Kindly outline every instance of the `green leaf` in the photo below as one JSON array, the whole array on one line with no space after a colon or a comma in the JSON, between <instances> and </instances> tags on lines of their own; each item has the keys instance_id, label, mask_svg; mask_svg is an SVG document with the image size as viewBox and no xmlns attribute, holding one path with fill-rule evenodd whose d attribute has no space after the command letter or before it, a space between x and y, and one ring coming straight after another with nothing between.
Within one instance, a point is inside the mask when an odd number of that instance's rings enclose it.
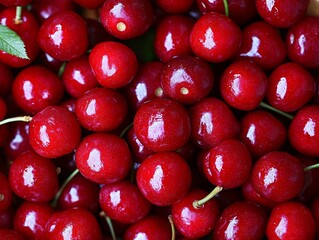
<instances>
[{"instance_id":1,"label":"green leaf","mask_svg":"<svg viewBox=\"0 0 319 240\"><path fill-rule=\"evenodd\" d=\"M3 25L0 25L0 50L1 50L7 53L23 59L29 59L27 55L24 42L22 40L18 34L14 31Z\"/></svg>"}]
</instances>

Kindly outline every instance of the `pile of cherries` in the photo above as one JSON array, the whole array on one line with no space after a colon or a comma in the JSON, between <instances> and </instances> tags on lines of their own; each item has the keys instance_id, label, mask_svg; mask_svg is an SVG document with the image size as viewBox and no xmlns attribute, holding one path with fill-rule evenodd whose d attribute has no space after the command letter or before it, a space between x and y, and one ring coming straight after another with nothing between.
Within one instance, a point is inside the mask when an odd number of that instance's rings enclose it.
<instances>
[{"instance_id":1,"label":"pile of cherries","mask_svg":"<svg viewBox=\"0 0 319 240\"><path fill-rule=\"evenodd\" d=\"M0 23L15 31L24 42L28 60L0 50L0 239L20 239L53 240L63 239L98 240L102 239L145 240L187 239L240 240L310 240L319 238L319 22L317 1L302 0L56 0L0 0Z\"/></svg>"}]
</instances>

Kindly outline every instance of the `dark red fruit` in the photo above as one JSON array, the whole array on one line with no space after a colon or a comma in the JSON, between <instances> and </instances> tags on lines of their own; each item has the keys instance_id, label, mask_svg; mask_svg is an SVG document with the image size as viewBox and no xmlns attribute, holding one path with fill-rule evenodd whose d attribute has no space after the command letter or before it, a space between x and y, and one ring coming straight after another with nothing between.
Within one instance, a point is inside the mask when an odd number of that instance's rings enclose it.
<instances>
[{"instance_id":1,"label":"dark red fruit","mask_svg":"<svg viewBox=\"0 0 319 240\"><path fill-rule=\"evenodd\" d=\"M3 97L8 96L10 92L11 86L14 78L12 69L8 66L4 64L0 61L0 73L1 77L0 86L0 96Z\"/></svg>"},{"instance_id":2,"label":"dark red fruit","mask_svg":"<svg viewBox=\"0 0 319 240\"><path fill-rule=\"evenodd\" d=\"M0 234L1 238L5 239L6 240L25 240L25 238L20 234L16 231L12 229L6 228L2 228L4 229L0 229Z\"/></svg>"},{"instance_id":3,"label":"dark red fruit","mask_svg":"<svg viewBox=\"0 0 319 240\"><path fill-rule=\"evenodd\" d=\"M102 5L105 1L103 0L74 0L72 1L76 3L83 8L93 9L101 7Z\"/></svg>"},{"instance_id":4,"label":"dark red fruit","mask_svg":"<svg viewBox=\"0 0 319 240\"><path fill-rule=\"evenodd\" d=\"M0 212L4 212L5 211L12 205L13 195L12 191L8 178L4 174L0 172L0 208Z\"/></svg>"},{"instance_id":5,"label":"dark red fruit","mask_svg":"<svg viewBox=\"0 0 319 240\"><path fill-rule=\"evenodd\" d=\"M12 6L25 6L32 2L34 0L1 0L0 3L1 4L7 7Z\"/></svg>"},{"instance_id":6,"label":"dark red fruit","mask_svg":"<svg viewBox=\"0 0 319 240\"><path fill-rule=\"evenodd\" d=\"M192 6L194 2L194 0L175 1L173 0L155 0L155 4L166 13L183 13L189 11Z\"/></svg>"}]
</instances>

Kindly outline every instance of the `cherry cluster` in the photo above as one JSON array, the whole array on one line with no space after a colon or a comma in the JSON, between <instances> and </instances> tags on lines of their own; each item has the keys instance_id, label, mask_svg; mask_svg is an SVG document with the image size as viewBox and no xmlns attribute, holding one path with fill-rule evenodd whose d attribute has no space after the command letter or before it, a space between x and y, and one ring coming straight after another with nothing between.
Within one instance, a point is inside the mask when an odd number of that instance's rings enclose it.
<instances>
[{"instance_id":1,"label":"cherry cluster","mask_svg":"<svg viewBox=\"0 0 319 240\"><path fill-rule=\"evenodd\" d=\"M16 55L8 51L0 50L0 239L12 240L31 239L40 240L63 239L100 240L104 239L143 240L189 239L238 240L310 240L319 238L319 14L318 1L302 0L117 0L0 0L0 24L14 31L23 41L27 58Z\"/></svg>"}]
</instances>

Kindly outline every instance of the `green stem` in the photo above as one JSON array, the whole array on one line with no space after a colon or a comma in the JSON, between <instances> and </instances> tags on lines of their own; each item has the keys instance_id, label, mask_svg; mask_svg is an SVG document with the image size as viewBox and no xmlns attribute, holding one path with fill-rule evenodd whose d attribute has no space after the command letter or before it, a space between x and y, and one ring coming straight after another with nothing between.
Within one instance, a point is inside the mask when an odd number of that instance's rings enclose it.
<instances>
[{"instance_id":1,"label":"green stem","mask_svg":"<svg viewBox=\"0 0 319 240\"><path fill-rule=\"evenodd\" d=\"M124 136L129 130L133 125L133 123L131 123L123 129L120 135L121 138L125 137Z\"/></svg>"},{"instance_id":2,"label":"green stem","mask_svg":"<svg viewBox=\"0 0 319 240\"><path fill-rule=\"evenodd\" d=\"M109 228L111 234L112 240L116 240L116 236L112 222L111 218L106 215L104 211L102 211L101 213L100 211L100 216L105 218L105 220Z\"/></svg>"},{"instance_id":3,"label":"green stem","mask_svg":"<svg viewBox=\"0 0 319 240\"><path fill-rule=\"evenodd\" d=\"M270 110L279 114L291 120L293 119L293 115L286 113L273 107L266 103L262 102L261 101L260 106L266 109Z\"/></svg>"},{"instance_id":4,"label":"green stem","mask_svg":"<svg viewBox=\"0 0 319 240\"><path fill-rule=\"evenodd\" d=\"M31 116L17 116L19 117L14 117L5 119L1 121L0 120L0 125L2 125L13 122L29 122L33 119L32 118Z\"/></svg>"},{"instance_id":5,"label":"green stem","mask_svg":"<svg viewBox=\"0 0 319 240\"><path fill-rule=\"evenodd\" d=\"M223 2L225 10L225 14L228 18L229 16L229 8L228 1L227 0L223 0Z\"/></svg>"},{"instance_id":6,"label":"green stem","mask_svg":"<svg viewBox=\"0 0 319 240\"><path fill-rule=\"evenodd\" d=\"M66 62L63 62L58 71L58 77L61 77L64 72L66 66Z\"/></svg>"},{"instance_id":7,"label":"green stem","mask_svg":"<svg viewBox=\"0 0 319 240\"><path fill-rule=\"evenodd\" d=\"M319 163L316 164L312 165L311 165L307 167L304 168L304 171L308 171L316 168L319 168Z\"/></svg>"},{"instance_id":8,"label":"green stem","mask_svg":"<svg viewBox=\"0 0 319 240\"><path fill-rule=\"evenodd\" d=\"M22 22L22 6L16 6L16 13L14 21L15 24L21 24Z\"/></svg>"},{"instance_id":9,"label":"green stem","mask_svg":"<svg viewBox=\"0 0 319 240\"><path fill-rule=\"evenodd\" d=\"M198 200L195 200L193 203L193 207L197 209L202 207L203 205L214 197L221 191L222 191L223 187L218 186L214 188L207 196L202 199Z\"/></svg>"}]
</instances>

